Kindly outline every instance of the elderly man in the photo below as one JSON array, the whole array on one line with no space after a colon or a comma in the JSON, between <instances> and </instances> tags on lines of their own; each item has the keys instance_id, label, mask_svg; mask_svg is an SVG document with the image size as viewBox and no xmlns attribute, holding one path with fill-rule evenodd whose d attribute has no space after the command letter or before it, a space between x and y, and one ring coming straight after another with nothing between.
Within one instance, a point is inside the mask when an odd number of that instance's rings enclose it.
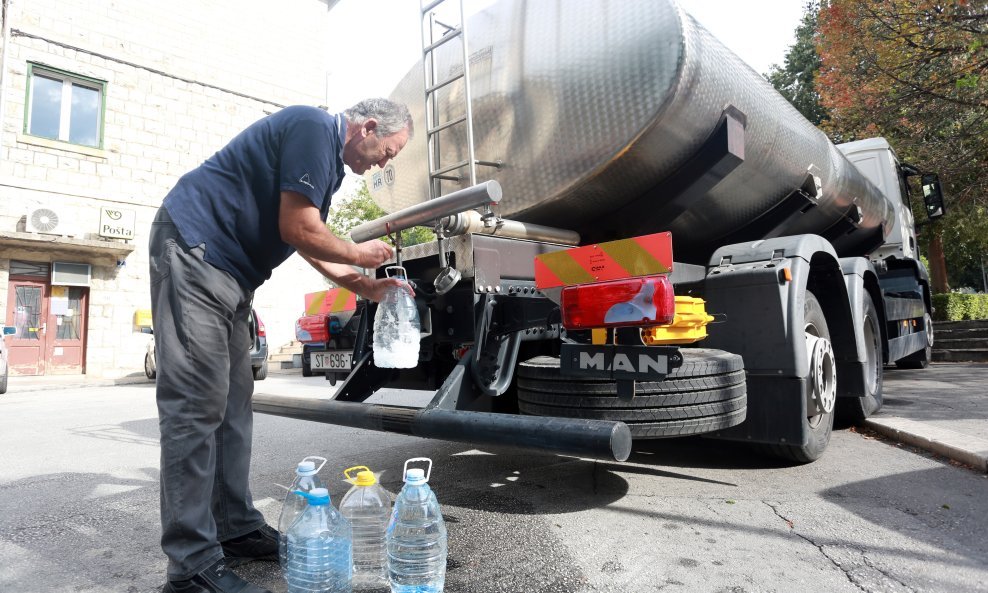
<instances>
[{"instance_id":1,"label":"elderly man","mask_svg":"<svg viewBox=\"0 0 988 593\"><path fill-rule=\"evenodd\" d=\"M393 255L390 247L379 240L356 245L335 237L324 224L333 194L339 189L346 165L356 174L384 165L401 151L414 131L407 107L384 99L368 99L337 115L305 106L288 107L251 125L196 169L184 175L165 199L154 221L149 242L152 305L158 364L157 389L161 450L160 476L162 547L169 560L164 593L262 593L266 591L242 580L228 568L255 559L277 560L278 535L253 506L248 480L251 453L253 380L249 360L248 316L254 290L270 277L272 270L296 251L325 277L371 300L379 300L395 279L374 279L359 273L350 266L375 268Z\"/></svg>"}]
</instances>

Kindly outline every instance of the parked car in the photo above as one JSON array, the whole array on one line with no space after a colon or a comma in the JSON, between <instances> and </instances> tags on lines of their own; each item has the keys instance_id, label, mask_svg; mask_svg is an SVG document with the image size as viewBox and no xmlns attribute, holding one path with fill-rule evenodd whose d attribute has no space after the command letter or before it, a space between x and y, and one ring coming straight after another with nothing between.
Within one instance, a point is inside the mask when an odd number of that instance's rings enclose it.
<instances>
[{"instance_id":1,"label":"parked car","mask_svg":"<svg viewBox=\"0 0 988 593\"><path fill-rule=\"evenodd\" d=\"M262 380L266 378L268 373L268 349L265 326L255 310L252 309L249 321L251 340L252 340L250 352L253 375L255 380Z\"/></svg>"},{"instance_id":2,"label":"parked car","mask_svg":"<svg viewBox=\"0 0 988 593\"><path fill-rule=\"evenodd\" d=\"M250 355L253 376L255 380L264 380L268 373L268 348L264 323L252 308L249 320L249 329L251 338ZM144 366L146 376L152 380L156 378L156 367L155 344L152 330L147 331L152 334L147 346Z\"/></svg>"},{"instance_id":3,"label":"parked car","mask_svg":"<svg viewBox=\"0 0 988 593\"><path fill-rule=\"evenodd\" d=\"M7 388L7 384L9 372L8 359L8 351L4 339L5 335L12 335L17 332L15 327L4 326L2 332L0 332L0 394L6 393Z\"/></svg>"}]
</instances>

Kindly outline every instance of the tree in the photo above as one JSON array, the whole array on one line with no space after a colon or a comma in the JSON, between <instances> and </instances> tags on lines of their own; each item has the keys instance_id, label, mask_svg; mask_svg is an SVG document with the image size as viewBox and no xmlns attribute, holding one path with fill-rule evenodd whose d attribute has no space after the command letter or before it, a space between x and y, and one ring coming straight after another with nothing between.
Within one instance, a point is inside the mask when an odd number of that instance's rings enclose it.
<instances>
[{"instance_id":1,"label":"tree","mask_svg":"<svg viewBox=\"0 0 988 593\"><path fill-rule=\"evenodd\" d=\"M820 68L821 62L816 50L816 35L819 6L818 0L811 0L804 6L804 14L796 31L796 42L789 49L784 59L784 66L773 65L767 79L805 118L815 125L820 125L827 117L827 111L821 106L814 79L817 72Z\"/></svg>"},{"instance_id":2,"label":"tree","mask_svg":"<svg viewBox=\"0 0 988 593\"><path fill-rule=\"evenodd\" d=\"M944 264L947 254L956 251L947 228L976 228L988 203L988 178L983 173L988 167L988 20L988 4L962 0L829 0L820 11L817 45L822 64L817 80L821 103L831 114L824 126L831 135L845 141L878 135L888 138L902 158L921 169L940 173L948 203L948 215L939 223L924 230L923 239L928 244L935 291L946 291L949 287ZM967 249L982 253L988 251L988 235L968 233ZM963 267L960 261L952 260L950 268L956 271Z\"/></svg>"},{"instance_id":3,"label":"tree","mask_svg":"<svg viewBox=\"0 0 988 593\"><path fill-rule=\"evenodd\" d=\"M356 193L334 203L330 209L327 219L327 225L334 234L344 240L350 240L350 230L363 223L383 216L387 214L383 209L374 202L365 184L362 181L360 187ZM401 232L402 246L408 246L436 240L432 230L424 227L416 227Z\"/></svg>"}]
</instances>

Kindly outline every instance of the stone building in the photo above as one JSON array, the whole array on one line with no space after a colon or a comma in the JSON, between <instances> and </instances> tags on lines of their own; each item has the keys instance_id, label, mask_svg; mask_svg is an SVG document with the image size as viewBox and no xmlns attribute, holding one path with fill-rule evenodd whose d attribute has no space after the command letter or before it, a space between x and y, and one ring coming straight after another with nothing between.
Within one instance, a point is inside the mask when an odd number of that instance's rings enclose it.
<instances>
[{"instance_id":1,"label":"stone building","mask_svg":"<svg viewBox=\"0 0 988 593\"><path fill-rule=\"evenodd\" d=\"M5 324L20 328L18 334L7 339L12 351L12 375L70 374L115 377L141 372L148 335L141 331L150 308L147 243L151 220L166 193L182 174L201 163L248 124L289 104L325 105L332 0L175 0L163 4L136 0L3 0L2 61L0 65L0 313ZM325 288L322 278L295 255L255 294L255 307L265 324L272 351L292 340L304 293Z\"/></svg>"}]
</instances>

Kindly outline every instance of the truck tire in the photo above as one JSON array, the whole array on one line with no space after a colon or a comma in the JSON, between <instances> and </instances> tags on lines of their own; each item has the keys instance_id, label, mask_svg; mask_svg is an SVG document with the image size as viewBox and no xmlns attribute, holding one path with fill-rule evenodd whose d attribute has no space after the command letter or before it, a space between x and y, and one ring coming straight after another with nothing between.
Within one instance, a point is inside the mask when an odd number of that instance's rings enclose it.
<instances>
[{"instance_id":1,"label":"truck tire","mask_svg":"<svg viewBox=\"0 0 988 593\"><path fill-rule=\"evenodd\" d=\"M804 445L780 444L763 445L774 456L799 463L808 463L820 458L828 446L832 431L834 419L834 409L818 414L802 419L809 435L808 442ZM830 332L822 308L817 298L808 290L805 295L804 312L804 333L830 341ZM812 368L806 382L813 383Z\"/></svg>"},{"instance_id":2,"label":"truck tire","mask_svg":"<svg viewBox=\"0 0 988 593\"><path fill-rule=\"evenodd\" d=\"M313 376L313 372L311 368L311 359L307 360L306 356L303 353L302 362L302 377L309 377Z\"/></svg>"},{"instance_id":3,"label":"truck tire","mask_svg":"<svg viewBox=\"0 0 988 593\"><path fill-rule=\"evenodd\" d=\"M931 316L928 311L924 316L924 324L927 334L927 342L924 349L909 355L895 362L897 368L904 369L920 369L927 368L932 359L933 335L933 325Z\"/></svg>"},{"instance_id":4,"label":"truck tire","mask_svg":"<svg viewBox=\"0 0 988 593\"><path fill-rule=\"evenodd\" d=\"M717 350L692 348L681 350L685 361L662 381L636 383L636 395L630 401L618 399L616 382L605 378L577 378L560 375L558 357L540 356L521 363L518 369L518 406L521 413L533 415L622 421L627 424L634 438L645 439L691 435L720 430L740 423L745 419L747 401L743 364L740 356Z\"/></svg>"},{"instance_id":5,"label":"truck tire","mask_svg":"<svg viewBox=\"0 0 988 593\"><path fill-rule=\"evenodd\" d=\"M883 402L882 390L883 386L883 366L880 324L878 313L871 296L866 293L864 297L863 325L865 348L865 361L864 365L865 379L864 383L865 391L860 397L848 398L843 398L837 401L837 420L843 425L857 425L881 409Z\"/></svg>"}]
</instances>

